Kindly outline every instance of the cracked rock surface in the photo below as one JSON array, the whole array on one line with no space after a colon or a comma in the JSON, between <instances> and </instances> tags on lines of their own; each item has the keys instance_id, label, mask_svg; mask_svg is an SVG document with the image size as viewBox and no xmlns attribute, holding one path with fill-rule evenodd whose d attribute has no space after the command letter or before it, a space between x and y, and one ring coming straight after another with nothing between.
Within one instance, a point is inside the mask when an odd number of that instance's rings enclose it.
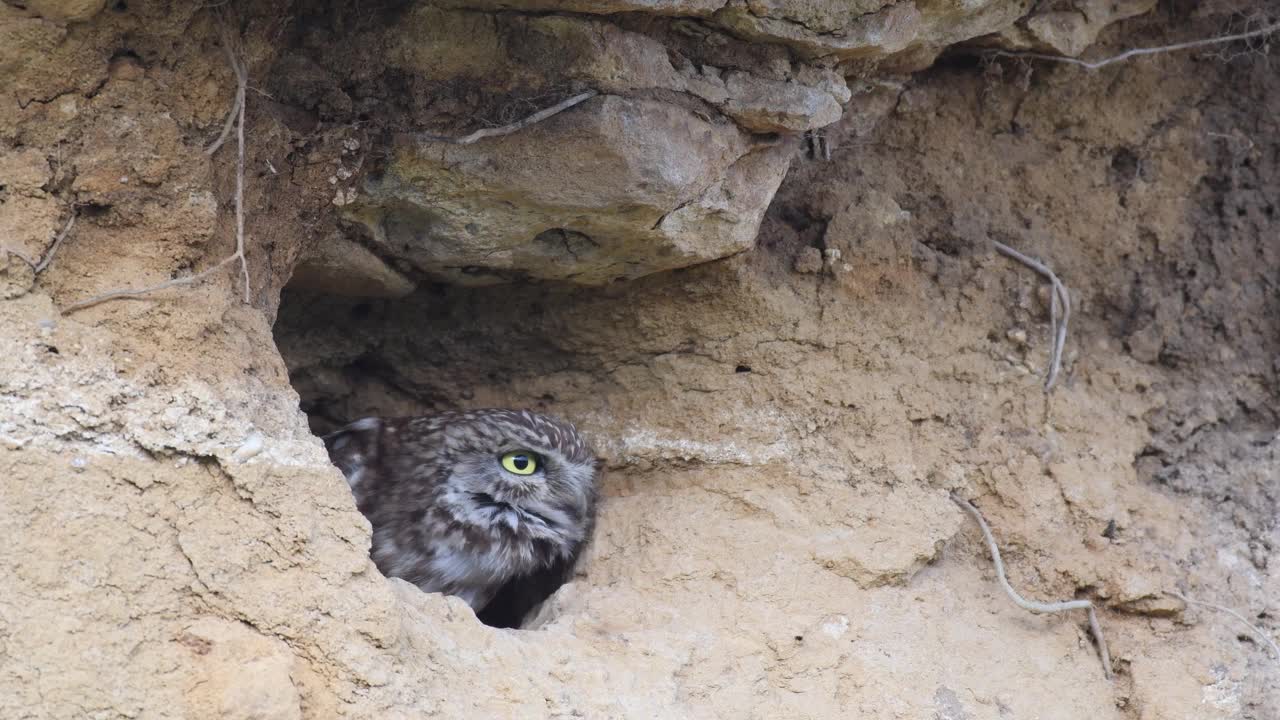
<instances>
[{"instance_id":1,"label":"cracked rock surface","mask_svg":"<svg viewBox=\"0 0 1280 720\"><path fill-rule=\"evenodd\" d=\"M731 256L750 248L762 217L797 147L796 136L829 126L862 104L845 79L871 73L879 62L900 70L924 67L948 45L1000 32L1049 36L1034 17L1015 27L1024 10L1019 3L996 0L963 6L826 2L459 2L413 4L363 18L321 5L305 5L289 46L274 65L272 95L333 125L355 121L371 142L330 177L349 234L398 271L453 283L488 284L531 278L600 285ZM600 95L517 132L458 146L444 140L516 123L584 90ZM1077 30L1076 53L1108 22L1149 8L1129 6Z\"/></svg>"},{"instance_id":2,"label":"cracked rock surface","mask_svg":"<svg viewBox=\"0 0 1280 720\"><path fill-rule=\"evenodd\" d=\"M1230 606L1275 638L1280 597L1277 339L1277 75L1257 53L1168 55L1088 73L1062 66L956 61L904 77L958 36L1044 48L1042 11L1003 23L1012 5L739 2L231 3L250 70L245 195L251 304L230 269L195 285L61 315L59 309L99 292L166 281L209 267L233 248L234 142L208 157L234 89L211 7L154 1L0 4L0 245L42 258L72 212L77 224L40 275L13 255L0 256L0 645L0 718L826 718L1267 719L1280 717L1280 673L1266 646L1229 617L1169 594ZM370 530L315 434L363 415L497 405L531 406L576 421L607 461L598 534L579 572L522 632L486 628L463 603L381 577L367 557ZM1117 679L1106 683L1082 617L1026 615L1001 595L978 531L947 495L972 497L995 529L1013 584L1029 598L1093 600L1111 646ZM1241 6L1162 7L1098 35L1097 55L1217 33ZM1070 288L1075 309L1059 389L1040 392L1050 330L1042 280L989 250L992 237L1045 260ZM590 88L592 99L518 132L465 146L430 140L508 124ZM923 17L844 59L846 32L912 9ZM831 155L794 152L812 128L822 129ZM1091 19L1132 7L1087 8Z\"/></svg>"}]
</instances>

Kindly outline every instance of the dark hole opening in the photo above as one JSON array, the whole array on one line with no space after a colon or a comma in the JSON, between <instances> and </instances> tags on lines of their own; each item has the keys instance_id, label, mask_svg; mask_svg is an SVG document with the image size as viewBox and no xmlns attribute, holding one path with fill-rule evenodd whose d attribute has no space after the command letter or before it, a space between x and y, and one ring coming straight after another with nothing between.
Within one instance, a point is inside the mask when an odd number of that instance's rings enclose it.
<instances>
[{"instance_id":1,"label":"dark hole opening","mask_svg":"<svg viewBox=\"0 0 1280 720\"><path fill-rule=\"evenodd\" d=\"M351 483L356 471L344 462L332 433L366 417L397 418L490 407L524 409L571 421L577 418L563 413L595 397L591 391L547 380L565 373L598 371L582 364L592 362L551 342L575 291L521 284L469 288L425 283L416 293L398 300L346 297L288 288L283 292L274 334L300 402L316 435L326 436L331 458ZM552 567L532 571L500 586L488 600L453 592L472 604L482 622L497 627L524 628L532 618L545 616L544 601L573 576L574 565L556 560ZM470 491L475 507L498 522L555 524L558 517L538 507L525 506L485 486ZM485 472L535 477L555 470L535 446L522 463L517 456L503 457L522 448L503 447L486 456ZM423 506L404 513L408 523L433 523L433 506ZM397 574L414 583L410 570L391 572L392 565L373 557L385 574ZM368 517L369 506L359 490L352 490L357 504ZM385 434L376 445L361 446L386 452ZM347 432L337 438L363 437ZM371 481L361 474L360 484Z\"/></svg>"}]
</instances>

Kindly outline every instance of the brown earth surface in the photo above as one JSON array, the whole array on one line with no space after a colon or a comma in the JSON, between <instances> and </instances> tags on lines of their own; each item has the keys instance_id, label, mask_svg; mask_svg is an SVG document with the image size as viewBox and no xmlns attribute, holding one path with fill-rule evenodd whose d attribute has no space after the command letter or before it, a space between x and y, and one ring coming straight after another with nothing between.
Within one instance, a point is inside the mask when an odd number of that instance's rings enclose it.
<instances>
[{"instance_id":1,"label":"brown earth surface","mask_svg":"<svg viewBox=\"0 0 1280 720\"><path fill-rule=\"evenodd\" d=\"M715 17L755 27L723 45L726 68L779 53L792 58L787 83L838 69L853 98L824 130L830 161L795 134L764 138L793 157L750 250L726 259L595 287L524 281L480 287L455 286L400 251L373 243L342 209L411 122L465 115L466 87L434 110L417 107L424 86L361 62L368 49L334 41L348 31L384 37L396 3L354 21L327 3L255 3L234 8L250 73L245 175L251 304L230 269L202 283L62 314L58 309L108 289L153 284L207 267L233 251L235 140L209 158L235 89L210 9L133 0L127 3L0 3L0 244L40 259L75 208L76 223L45 271L0 256L0 554L0 718L624 717L629 718L1280 718L1280 658L1236 618L1171 594L1235 608L1272 639L1280 636L1280 127L1280 82L1261 41L1137 59L1098 70L1006 58L992 63L961 46L911 77L888 72L918 45L885 53L884 66L806 66L812 46L763 45L756 33L786 25L784 2L735 4ZM531 630L483 627L464 603L383 578L368 560L369 529L315 434L364 415L495 405L531 406L576 421L608 463L597 538L576 578L550 601ZM1276 19L1276 6L1173 3L1104 31L1090 56L1256 27ZM1117 676L1105 681L1083 614L1030 615L1002 595L978 529L949 498L951 492L973 499L995 529L1014 587L1035 599L1088 599L1099 605ZM1042 390L1050 340L1046 282L991 249L995 239L1048 262L1070 289L1073 309L1062 375L1051 395ZM620 3L603 22L672 48L681 23L714 28L711 5L680 19L624 13L682 3ZM983 44L1041 48L1027 23L982 29ZM763 136L699 106L718 133ZM649 87L645 102L695 107ZM352 73L336 81L313 58L322 56ZM515 53L536 70L543 55Z\"/></svg>"}]
</instances>

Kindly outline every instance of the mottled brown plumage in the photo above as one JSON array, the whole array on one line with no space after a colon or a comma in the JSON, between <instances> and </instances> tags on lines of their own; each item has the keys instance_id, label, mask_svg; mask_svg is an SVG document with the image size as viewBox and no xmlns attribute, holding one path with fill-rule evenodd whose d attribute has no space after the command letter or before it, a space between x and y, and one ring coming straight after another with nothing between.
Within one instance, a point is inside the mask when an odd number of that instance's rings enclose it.
<instances>
[{"instance_id":1,"label":"mottled brown plumage","mask_svg":"<svg viewBox=\"0 0 1280 720\"><path fill-rule=\"evenodd\" d=\"M355 422L324 438L332 460L345 474L359 508L373 526L372 558L384 574L402 578L429 592L442 592L464 598L487 624L517 628L528 613L568 578L594 527L597 461L573 425L529 411L491 409L392 419L368 418Z\"/></svg>"}]
</instances>

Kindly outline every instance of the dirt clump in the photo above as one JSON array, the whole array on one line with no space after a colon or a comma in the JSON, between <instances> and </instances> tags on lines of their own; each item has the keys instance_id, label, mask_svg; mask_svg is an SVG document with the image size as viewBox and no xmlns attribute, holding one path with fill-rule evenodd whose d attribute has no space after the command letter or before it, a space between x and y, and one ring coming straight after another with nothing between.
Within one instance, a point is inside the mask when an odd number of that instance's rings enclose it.
<instances>
[{"instance_id":1,"label":"dirt clump","mask_svg":"<svg viewBox=\"0 0 1280 720\"><path fill-rule=\"evenodd\" d=\"M955 25L909 3L825 15L817 3L612 3L598 16L574 2L525 3L527 12L375 3L356 14L341 3L255 3L232 14L250 70L246 204L253 304L230 271L189 287L61 315L59 308L107 289L151 284L199 270L232 251L233 147L207 157L235 92L214 11L135 0L56 15L48 3L0 4L0 72L10 81L0 105L0 241L25 257L42 257L70 215L78 219L52 264L38 275L12 254L0 268L0 531L0 717L467 717L1280 718L1280 671L1267 646L1231 617L1170 594L1235 607L1264 633L1277 634L1279 286L1274 199L1280 192L1277 78L1257 52L1164 54L1091 72L1061 64L980 60L965 46L909 78L901 69L930 63L955 34L1044 49L1099 36L1098 54L1238 29L1234 6L1165 7L1107 30L989 2ZM658 177L645 190L672 207L622 208L625 233L645 233L682 202L715 199L698 218L755 238L727 259L585 287L511 272L498 284L453 282L402 245L381 246L355 212L371 183L393 183L395 149L412 133L469 133L462 119L504 93L422 74L513 58L526 64L506 80L555 95L570 81L617 81L590 107L641 107L709 128L737 153L764 141L764 120L778 189L749 198L754 221L723 178ZM577 577L553 596L533 629L503 632L481 625L464 603L381 577L368 559L369 528L315 434L361 416L500 405L528 406L574 420L608 463L597 537ZM1092 600L1100 609L1118 678L1106 682L1082 617L1026 615L1001 594L977 529L948 496L972 497L995 529L1014 585L1031 598ZM1062 377L1051 396L1040 389L1048 351L1048 298L1041 277L991 251L993 238L1046 261L1071 289L1074 310ZM387 38L404 12L443 13L496 31L465 58L401 39L367 52L350 38ZM431 185L442 178L494 177L482 149L407 178L463 202L474 188ZM563 223L536 261L613 262ZM811 123L844 85L840 121L821 129L831 160L799 138ZM509 197L477 197L525 218L566 212L531 201L536 182ZM615 73L608 52L656 50L654 64ZM531 96L486 118L502 125L542 106ZM661 152L611 158L643 179ZM879 24L894 30L871 50L851 45ZM537 132L585 132L569 112ZM546 53L569 37L597 54ZM457 220L422 216L406 202L394 208L416 223ZM1114 19L1146 5L1123 3L1096 15Z\"/></svg>"}]
</instances>

